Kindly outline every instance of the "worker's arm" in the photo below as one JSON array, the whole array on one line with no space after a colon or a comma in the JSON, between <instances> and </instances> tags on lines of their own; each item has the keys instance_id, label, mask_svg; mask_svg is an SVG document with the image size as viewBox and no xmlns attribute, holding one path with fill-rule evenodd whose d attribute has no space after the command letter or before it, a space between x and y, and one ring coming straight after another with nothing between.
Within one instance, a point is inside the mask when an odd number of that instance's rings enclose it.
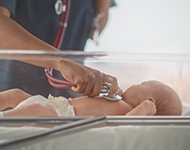
<instances>
[{"instance_id":1,"label":"worker's arm","mask_svg":"<svg viewBox=\"0 0 190 150\"><path fill-rule=\"evenodd\" d=\"M56 70L60 71L65 78L66 79L71 82L77 85L77 87L72 87L73 90L82 94L90 96L95 96L99 95L101 88L101 84L102 86L104 82L108 82L112 84L112 87L111 94L115 93L117 91L118 87L116 78L111 76L106 75L98 71L84 66L76 62L69 60L64 59L66 60L42 60L44 61L38 60L27 60L23 61L37 66L56 69ZM0 7L0 49L9 49L38 50L55 51L59 51L59 50L48 44L38 38L34 36L26 30L16 22L10 18L10 14L9 10L3 7Z\"/></svg>"},{"instance_id":2,"label":"worker's arm","mask_svg":"<svg viewBox=\"0 0 190 150\"><path fill-rule=\"evenodd\" d=\"M100 36L99 35L102 31L107 23L108 17L109 14L108 14L110 6L111 6L111 0L94 0L95 15L92 28L90 34L90 38L91 38L97 42L98 42L98 37L96 36Z\"/></svg>"},{"instance_id":3,"label":"worker's arm","mask_svg":"<svg viewBox=\"0 0 190 150\"><path fill-rule=\"evenodd\" d=\"M97 13L96 14L98 19L98 15L99 17L99 24L100 34L101 32L104 28L107 22L108 18L108 12L111 5L111 0L95 0L95 9Z\"/></svg>"},{"instance_id":4,"label":"worker's arm","mask_svg":"<svg viewBox=\"0 0 190 150\"><path fill-rule=\"evenodd\" d=\"M38 38L34 36L26 30L16 22L12 19L10 18L10 14L9 10L5 8L0 6L0 45L0 49L6 49L33 50L38 50L55 51L59 51L59 50L48 44ZM48 63L45 61L27 61L28 63L39 66L44 67L46 67L55 68L54 63Z\"/></svg>"},{"instance_id":5,"label":"worker's arm","mask_svg":"<svg viewBox=\"0 0 190 150\"><path fill-rule=\"evenodd\" d=\"M9 10L5 8L0 6L0 39L1 43L0 45L0 49L19 49L42 50L49 50L58 51L57 49L50 45L46 43L34 36L26 30L16 22L10 18L10 14Z\"/></svg>"}]
</instances>

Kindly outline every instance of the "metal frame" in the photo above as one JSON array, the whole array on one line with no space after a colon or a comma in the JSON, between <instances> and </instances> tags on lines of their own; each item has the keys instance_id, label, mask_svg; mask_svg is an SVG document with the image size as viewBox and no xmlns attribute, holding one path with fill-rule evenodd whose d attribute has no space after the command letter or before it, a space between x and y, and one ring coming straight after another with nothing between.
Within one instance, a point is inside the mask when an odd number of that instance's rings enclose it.
<instances>
[{"instance_id":1,"label":"metal frame","mask_svg":"<svg viewBox=\"0 0 190 150\"><path fill-rule=\"evenodd\" d=\"M177 126L190 126L190 116L145 116L126 116L101 116L99 117L75 117L71 118L53 117L33 117L29 118L19 117L15 118L11 117L3 118L0 119L0 125L14 125L12 126L19 125L30 125L28 126L34 125L32 126L46 125L50 126L55 125L56 127L47 130L34 133L20 137L16 137L8 140L2 141L0 141L0 149L4 149L7 150L15 148L22 148L20 147L31 145L42 141L49 140L56 137L61 137L72 134L92 128L108 126L126 126L130 125L141 126L161 126L159 125L166 126L172 126L170 125Z\"/></svg>"},{"instance_id":2,"label":"metal frame","mask_svg":"<svg viewBox=\"0 0 190 150\"><path fill-rule=\"evenodd\" d=\"M47 130L29 134L30 135L25 135L21 137L17 137L7 140L0 141L0 149L3 150L9 150L14 148L15 149L34 144L45 140L49 140L53 138L56 138L79 132L85 130L96 127L104 126L106 125L106 121L104 116L99 116L101 117L95 117L91 118L83 119L76 121L51 128ZM16 122L16 119L15 120Z\"/></svg>"},{"instance_id":3,"label":"metal frame","mask_svg":"<svg viewBox=\"0 0 190 150\"><path fill-rule=\"evenodd\" d=\"M77 121L87 119L92 119L95 117L3 117L5 118L0 118L0 126L51 126L51 125L53 126L66 124Z\"/></svg>"},{"instance_id":4,"label":"metal frame","mask_svg":"<svg viewBox=\"0 0 190 150\"><path fill-rule=\"evenodd\" d=\"M0 60L10 59L17 60L52 60L65 59L69 59L77 61L83 60L87 58L91 58L89 59L96 58L101 56L105 56L107 55L106 53L96 52L91 52L73 51L63 51L57 52L53 51L31 50L0 50Z\"/></svg>"},{"instance_id":5,"label":"metal frame","mask_svg":"<svg viewBox=\"0 0 190 150\"><path fill-rule=\"evenodd\" d=\"M190 116L104 116L104 120L105 120L107 126L127 125L190 125ZM0 126L55 126L67 124L83 120L91 119L98 118L96 117L92 117L88 116L90 117L10 117L0 118Z\"/></svg>"},{"instance_id":6,"label":"metal frame","mask_svg":"<svg viewBox=\"0 0 190 150\"><path fill-rule=\"evenodd\" d=\"M85 59L89 61L102 62L119 62L140 61L149 61L153 62L158 61L164 62L162 61L169 62L190 62L190 53L141 53L121 52L105 52L107 51L99 52L92 52L72 51L62 51L58 52L52 51L32 50L0 50L0 59L12 59L23 60L21 59L28 60L50 60L65 59L69 59L77 61L83 60Z\"/></svg>"},{"instance_id":7,"label":"metal frame","mask_svg":"<svg viewBox=\"0 0 190 150\"><path fill-rule=\"evenodd\" d=\"M106 117L107 121L107 125L110 126L127 125L131 125L148 126L146 125L153 126L159 126L163 125L163 126L167 125L184 126L190 126L190 116L126 116L108 116Z\"/></svg>"}]
</instances>

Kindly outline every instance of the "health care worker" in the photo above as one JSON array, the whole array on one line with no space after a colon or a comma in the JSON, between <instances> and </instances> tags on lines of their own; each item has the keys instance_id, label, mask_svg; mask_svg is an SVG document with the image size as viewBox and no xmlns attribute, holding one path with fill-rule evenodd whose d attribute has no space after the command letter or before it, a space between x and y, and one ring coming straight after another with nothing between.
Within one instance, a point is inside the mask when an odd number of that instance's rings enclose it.
<instances>
[{"instance_id":1,"label":"health care worker","mask_svg":"<svg viewBox=\"0 0 190 150\"><path fill-rule=\"evenodd\" d=\"M116 78L102 73L98 71L70 60L54 61L28 61L26 62L41 67L36 67L17 61L10 60L1 62L0 83L1 83L0 92L12 88L19 88L31 94L40 94L46 97L50 92L55 96L62 95L66 97L73 96L72 90L84 95L93 96L99 95L102 86L106 81L112 84L111 96L117 91L118 87ZM0 49L18 49L59 51L56 47L51 46L55 38L58 26L60 14L56 14L55 5L59 0L0 0ZM104 27L107 20L108 12L110 5L110 0L72 0L71 3L68 22L67 23L68 25L66 29L64 38L59 49L70 50L83 50L86 41L90 34L95 12L94 8L98 8L97 12L104 12L100 31ZM44 69L42 67L52 68L61 72L61 73L65 79L77 85L76 87L73 86L71 90L56 90L50 86L44 74Z\"/></svg>"}]
</instances>

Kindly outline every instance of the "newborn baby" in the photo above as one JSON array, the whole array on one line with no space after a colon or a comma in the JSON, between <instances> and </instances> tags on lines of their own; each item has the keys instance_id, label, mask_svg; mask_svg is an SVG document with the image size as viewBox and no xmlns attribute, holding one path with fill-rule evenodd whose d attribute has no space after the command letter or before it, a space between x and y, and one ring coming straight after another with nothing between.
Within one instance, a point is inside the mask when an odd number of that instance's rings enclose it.
<instances>
[{"instance_id":1,"label":"newborn baby","mask_svg":"<svg viewBox=\"0 0 190 150\"><path fill-rule=\"evenodd\" d=\"M181 115L182 111L182 106L181 101L179 97L175 91L170 87L160 82L156 81L148 81L142 83L138 85L134 85L127 89L122 95L122 100L118 101L109 101L101 97L93 98L86 97L82 97L71 99L70 97L69 101L70 103L74 108L76 116L87 116L110 115Z\"/></svg>"},{"instance_id":2,"label":"newborn baby","mask_svg":"<svg viewBox=\"0 0 190 150\"><path fill-rule=\"evenodd\" d=\"M140 84L132 86L125 91L124 93L120 92L121 97L122 95L122 100L116 101L111 101L107 100L102 97L97 97L93 98L87 97L69 98L68 100L62 97L55 98L51 96L47 99L39 95L35 96L31 96L24 92L17 93L12 90L12 95L9 91L9 99L13 94L12 98L16 99L13 105L11 105L14 109L3 112L5 116L88 116L111 115L181 115L182 111L182 107L180 98L174 90L170 87L160 82L156 81L148 81ZM21 99L21 97L30 97L23 101ZM17 101L17 97L19 97L19 103L21 100L22 102L19 105ZM51 102L56 101L58 102Z\"/></svg>"}]
</instances>

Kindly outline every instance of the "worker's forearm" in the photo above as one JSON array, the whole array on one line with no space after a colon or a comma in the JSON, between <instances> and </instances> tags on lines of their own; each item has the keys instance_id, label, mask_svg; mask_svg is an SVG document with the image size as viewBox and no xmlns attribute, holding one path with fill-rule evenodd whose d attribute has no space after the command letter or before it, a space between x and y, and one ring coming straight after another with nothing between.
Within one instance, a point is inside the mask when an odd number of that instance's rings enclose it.
<instances>
[{"instance_id":1,"label":"worker's forearm","mask_svg":"<svg viewBox=\"0 0 190 150\"><path fill-rule=\"evenodd\" d=\"M42 50L52 50L56 51L56 49L50 45L37 38L27 31L12 19L0 14L0 39L1 43L0 45L0 49L21 49Z\"/></svg>"},{"instance_id":2,"label":"worker's forearm","mask_svg":"<svg viewBox=\"0 0 190 150\"><path fill-rule=\"evenodd\" d=\"M38 50L55 51L59 51L59 50L41 40L34 36L26 30L13 20L4 15L3 16L0 12L0 49L10 49L29 50ZM48 67L55 68L56 64L57 66L57 61L47 61L43 60L43 61L38 60L32 61L26 60L28 61L23 61L34 65L35 65L43 67Z\"/></svg>"},{"instance_id":3,"label":"worker's forearm","mask_svg":"<svg viewBox=\"0 0 190 150\"><path fill-rule=\"evenodd\" d=\"M39 50L54 51L58 51L59 53L59 50L50 45L46 43L34 36L23 28L17 23L11 19L7 16L3 14L2 15L0 10L0 49L10 49L29 50ZM57 59L51 60L44 60L46 59L40 60L30 60L26 59L28 60L18 60L20 61L21 61L34 65L47 68L52 68L59 71L63 73L63 69L64 67L67 72L68 77L66 78L69 78L71 72L72 72L71 68L74 66L78 66L79 65L74 62L69 61L71 60L61 60ZM14 58L17 60L19 59Z\"/></svg>"}]
</instances>

